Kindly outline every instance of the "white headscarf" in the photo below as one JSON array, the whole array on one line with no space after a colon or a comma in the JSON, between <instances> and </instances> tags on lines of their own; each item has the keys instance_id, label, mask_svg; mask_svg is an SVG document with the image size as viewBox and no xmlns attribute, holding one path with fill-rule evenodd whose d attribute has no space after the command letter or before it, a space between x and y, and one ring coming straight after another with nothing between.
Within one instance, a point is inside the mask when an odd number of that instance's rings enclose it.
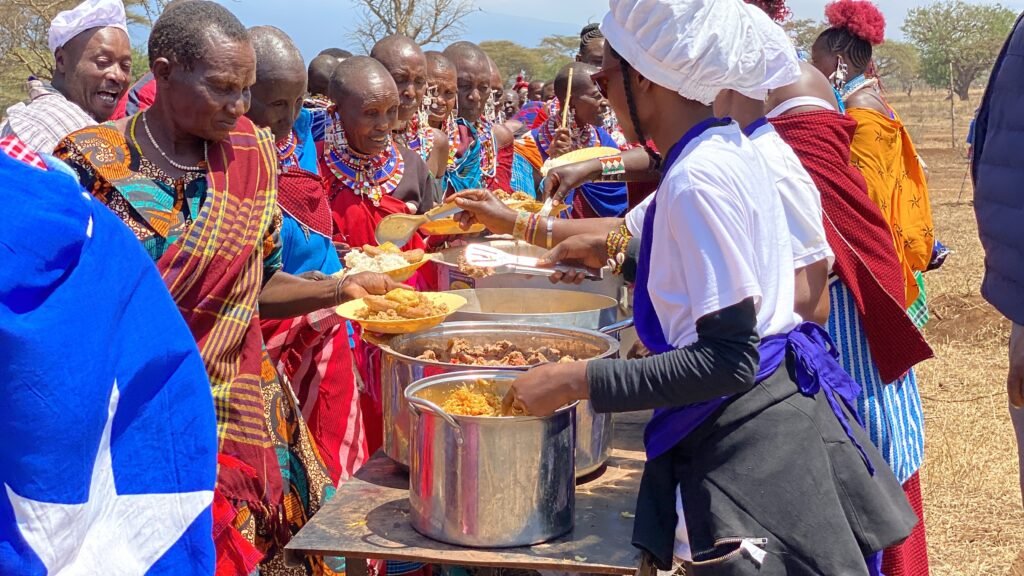
<instances>
[{"instance_id":1,"label":"white headscarf","mask_svg":"<svg viewBox=\"0 0 1024 576\"><path fill-rule=\"evenodd\" d=\"M685 98L710 105L722 90L731 89L754 98L763 99L768 90L795 82L800 74L796 53L784 32L759 9L738 0L610 0L610 10L601 24L601 30L610 46L642 75L653 82L677 92Z\"/></svg>"},{"instance_id":2,"label":"white headscarf","mask_svg":"<svg viewBox=\"0 0 1024 576\"><path fill-rule=\"evenodd\" d=\"M61 12L52 21L49 30L48 40L50 51L54 52L80 33L93 28L108 27L114 27L122 30L127 34L127 25L125 9L122 0L86 0L74 8Z\"/></svg>"}]
</instances>

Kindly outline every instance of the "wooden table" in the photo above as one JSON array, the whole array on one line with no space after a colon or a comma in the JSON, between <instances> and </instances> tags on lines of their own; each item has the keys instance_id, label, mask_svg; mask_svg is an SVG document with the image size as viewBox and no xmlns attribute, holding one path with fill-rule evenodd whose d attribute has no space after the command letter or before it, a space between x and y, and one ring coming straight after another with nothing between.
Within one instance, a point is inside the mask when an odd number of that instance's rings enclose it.
<instances>
[{"instance_id":1,"label":"wooden table","mask_svg":"<svg viewBox=\"0 0 1024 576\"><path fill-rule=\"evenodd\" d=\"M288 550L317 555L342 556L348 559L381 559L449 565L612 574L633 574L639 561L639 554L631 544L635 504L644 462L642 431L649 413L616 415L614 451L606 467L577 484L574 531L558 540L529 547L497 549L471 549L441 543L422 536L410 526L408 492L408 475L381 452L376 453L353 479L343 484L334 496L287 545ZM362 576L365 572L365 562L350 562L347 567L349 576Z\"/></svg>"}]
</instances>

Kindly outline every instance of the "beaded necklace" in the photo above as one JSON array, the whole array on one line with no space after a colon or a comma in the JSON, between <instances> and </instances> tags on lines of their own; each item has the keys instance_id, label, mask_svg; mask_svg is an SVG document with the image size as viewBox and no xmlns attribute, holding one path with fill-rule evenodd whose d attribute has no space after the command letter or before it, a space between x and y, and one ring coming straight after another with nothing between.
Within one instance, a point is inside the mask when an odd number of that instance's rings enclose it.
<instances>
[{"instance_id":1,"label":"beaded necklace","mask_svg":"<svg viewBox=\"0 0 1024 576\"><path fill-rule=\"evenodd\" d=\"M844 102L850 98L854 94L860 90L875 86L878 84L877 78L868 78L863 74L861 74L847 82L843 85L839 92L841 97Z\"/></svg>"},{"instance_id":2,"label":"beaded necklace","mask_svg":"<svg viewBox=\"0 0 1024 576\"><path fill-rule=\"evenodd\" d=\"M386 149L375 155L364 155L354 151L349 146L339 119L333 112L325 134L324 161L341 186L350 190L356 195L369 198L375 207L379 207L382 198L396 190L404 174L405 163L401 154L396 148L393 141L389 136ZM332 202L340 191L338 187L334 186L331 193Z\"/></svg>"},{"instance_id":3,"label":"beaded necklace","mask_svg":"<svg viewBox=\"0 0 1024 576\"><path fill-rule=\"evenodd\" d=\"M435 135L427 120L425 112L419 111L408 123L405 130L404 137L407 147L411 150L417 152L424 161L428 160L433 150L435 142L434 139Z\"/></svg>"},{"instance_id":4,"label":"beaded necklace","mask_svg":"<svg viewBox=\"0 0 1024 576\"><path fill-rule=\"evenodd\" d=\"M454 114L449 114L442 124L441 129L446 135L449 142L448 161L447 166L449 169L455 164L457 153L461 144L461 136Z\"/></svg>"},{"instance_id":5,"label":"beaded necklace","mask_svg":"<svg viewBox=\"0 0 1024 576\"><path fill-rule=\"evenodd\" d=\"M570 129L572 150L594 147L598 144L599 138L596 130L592 125L579 126L571 109L567 123ZM538 144L541 148L546 153L555 138L555 131L558 129L561 115L557 105L550 106L548 119L540 128L538 132Z\"/></svg>"},{"instance_id":6,"label":"beaded necklace","mask_svg":"<svg viewBox=\"0 0 1024 576\"><path fill-rule=\"evenodd\" d=\"M285 140L276 144L279 162L283 172L287 172L292 167L298 166L297 149L298 141L293 130Z\"/></svg>"},{"instance_id":7,"label":"beaded necklace","mask_svg":"<svg viewBox=\"0 0 1024 576\"><path fill-rule=\"evenodd\" d=\"M481 156L481 169L483 176L489 179L494 177L496 173L497 163L497 146L493 136L493 124L485 118L482 118L475 123L476 135L480 143L482 153Z\"/></svg>"}]
</instances>

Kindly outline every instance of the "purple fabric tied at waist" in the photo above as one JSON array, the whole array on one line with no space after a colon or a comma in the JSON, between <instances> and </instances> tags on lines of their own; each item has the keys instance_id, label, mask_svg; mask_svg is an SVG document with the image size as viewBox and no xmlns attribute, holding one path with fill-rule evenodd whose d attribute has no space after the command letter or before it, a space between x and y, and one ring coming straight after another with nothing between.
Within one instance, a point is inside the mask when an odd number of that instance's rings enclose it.
<instances>
[{"instance_id":1,"label":"purple fabric tied at waist","mask_svg":"<svg viewBox=\"0 0 1024 576\"><path fill-rule=\"evenodd\" d=\"M863 448L854 436L843 404L857 418L854 406L861 387L838 365L838 352L827 332L817 324L803 323L787 334L774 335L764 338L759 345L760 365L755 381L761 382L772 376L783 364L789 352L793 354L796 386L803 394L810 397L822 392L847 435L859 451L870 473L874 475L874 469ZM666 337L649 292L654 226L658 205L658 191L646 211L641 234L634 299L634 316L636 329L641 340L652 353L659 354L676 349ZM667 452L697 428L732 397L721 398L680 407L656 410L645 431L645 445L648 458L653 459ZM661 174L667 174L689 143L709 129L729 125L732 119L710 118L694 126L668 151Z\"/></svg>"},{"instance_id":2,"label":"purple fabric tied at waist","mask_svg":"<svg viewBox=\"0 0 1024 576\"><path fill-rule=\"evenodd\" d=\"M794 381L802 394L811 397L823 391L833 412L849 438L857 448L870 473L874 475L874 468L861 445L854 436L849 419L851 414L859 425L854 405L861 388L838 364L838 352L826 331L816 323L804 322L788 334L771 336L763 340L759 346L760 364L755 381L762 382L776 372L784 363L789 352L794 358ZM718 399L684 407L656 410L645 431L645 446L649 460L667 452L701 424L730 398L724 397ZM844 403L849 413L843 410Z\"/></svg>"}]
</instances>

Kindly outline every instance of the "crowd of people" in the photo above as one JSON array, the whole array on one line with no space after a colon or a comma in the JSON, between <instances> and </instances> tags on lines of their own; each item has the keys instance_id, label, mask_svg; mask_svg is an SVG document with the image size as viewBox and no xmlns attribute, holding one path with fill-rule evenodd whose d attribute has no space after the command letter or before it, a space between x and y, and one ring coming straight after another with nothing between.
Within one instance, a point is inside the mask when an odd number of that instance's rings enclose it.
<instances>
[{"instance_id":1,"label":"crowd of people","mask_svg":"<svg viewBox=\"0 0 1024 576\"><path fill-rule=\"evenodd\" d=\"M456 220L549 249L542 261L609 269L633 284L638 343L629 358L538 366L513 383L515 402L528 413L544 415L575 399L589 399L598 411L656 410L644 436L648 456L637 504L633 542L659 570L682 564L694 574L857 574L915 576L929 573L919 472L924 459L923 418L914 366L933 355L920 330L928 317L923 275L945 257L932 228L926 167L873 71L872 49L884 40L884 18L869 0L835 0L824 11L829 25L812 46L795 46L778 22L789 14L778 0L613 0L602 22L581 29L578 56L551 79L510 81L479 46L463 40L430 52L402 34L380 39L367 56L329 47L307 63L289 35L270 25L246 29L227 8L207 0L173 0L153 25L148 42L149 70L135 81L125 10L120 0L88 0L53 19L48 36L55 63L51 81L30 80L28 99L8 109L0 129L0 170L16 216L0 233L0 385L10 414L33 413L31 421L10 417L3 430L20 438L0 451L9 501L0 502L0 573L25 574L133 566L179 574L330 574L344 572L343 558L287 556L283 546L383 443L379 351L332 311L338 304L400 286L385 274L345 274L342 256L349 248L376 244L375 228L389 214L420 214L449 201L462 209ZM562 199L570 208L561 218L514 210L496 198L498 190ZM147 519L146 546L128 547L110 527L111 513ZM597 146L619 152L540 172L547 160ZM36 421L40 410L83 431L53 449L53 429ZM452 239L415 234L404 249L436 250ZM437 273L427 264L408 283L419 290L436 289ZM377 563L379 574L430 573L431 566ZM1011 149L977 146L975 171ZM87 506L55 520L49 502ZM983 107L977 138L998 132ZM583 276L556 272L553 280L579 283ZM68 474L47 470L58 453ZM1004 305L1019 312L1019 293Z\"/></svg>"}]
</instances>

